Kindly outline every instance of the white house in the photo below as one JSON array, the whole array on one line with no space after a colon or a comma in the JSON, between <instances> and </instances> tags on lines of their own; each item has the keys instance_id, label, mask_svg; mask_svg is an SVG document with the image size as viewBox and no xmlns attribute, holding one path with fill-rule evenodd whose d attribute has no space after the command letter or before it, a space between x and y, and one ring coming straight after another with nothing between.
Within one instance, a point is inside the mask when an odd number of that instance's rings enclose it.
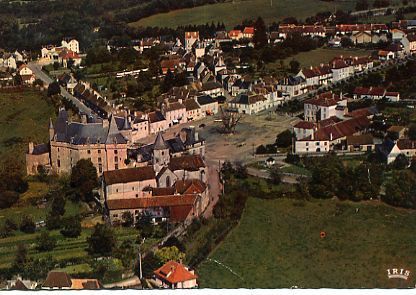
<instances>
[{"instance_id":1,"label":"white house","mask_svg":"<svg viewBox=\"0 0 416 295\"><path fill-rule=\"evenodd\" d=\"M316 96L317 97L304 101L304 117L305 121L312 122L316 122L328 119L331 117L338 115L338 111L337 107L347 107L347 100L342 96L337 95L331 92L327 92Z\"/></svg>"},{"instance_id":2,"label":"white house","mask_svg":"<svg viewBox=\"0 0 416 295\"><path fill-rule=\"evenodd\" d=\"M414 157L416 157L416 140L404 139L399 139L397 141L392 149L388 155L387 159L387 163L389 164L393 162L395 162L394 161L398 155L402 154L404 155L410 160Z\"/></svg>"}]
</instances>

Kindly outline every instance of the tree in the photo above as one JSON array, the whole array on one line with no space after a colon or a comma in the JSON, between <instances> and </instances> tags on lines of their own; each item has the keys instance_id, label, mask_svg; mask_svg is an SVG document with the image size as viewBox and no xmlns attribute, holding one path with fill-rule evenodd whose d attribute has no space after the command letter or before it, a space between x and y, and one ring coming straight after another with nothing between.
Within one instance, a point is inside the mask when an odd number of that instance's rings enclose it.
<instances>
[{"instance_id":1,"label":"tree","mask_svg":"<svg viewBox=\"0 0 416 295\"><path fill-rule=\"evenodd\" d=\"M286 130L277 135L277 137L275 143L277 147L284 148L290 147L292 145L292 141L293 135L291 131L290 130Z\"/></svg>"},{"instance_id":2,"label":"tree","mask_svg":"<svg viewBox=\"0 0 416 295\"><path fill-rule=\"evenodd\" d=\"M60 232L62 235L68 238L75 238L80 236L82 230L80 217L78 216L75 216L64 219L62 228Z\"/></svg>"},{"instance_id":3,"label":"tree","mask_svg":"<svg viewBox=\"0 0 416 295\"><path fill-rule=\"evenodd\" d=\"M289 70L291 73L296 74L300 71L300 64L297 60L293 59L292 59L289 64L290 69Z\"/></svg>"},{"instance_id":4,"label":"tree","mask_svg":"<svg viewBox=\"0 0 416 295\"><path fill-rule=\"evenodd\" d=\"M59 215L55 215L51 213L53 212L49 212L46 217L46 226L48 230L52 230L59 229L61 226L62 225L61 218Z\"/></svg>"},{"instance_id":5,"label":"tree","mask_svg":"<svg viewBox=\"0 0 416 295\"><path fill-rule=\"evenodd\" d=\"M50 83L48 87L47 94L49 97L52 96L60 94L61 92L60 86L58 82L57 81L53 81L55 82Z\"/></svg>"},{"instance_id":6,"label":"tree","mask_svg":"<svg viewBox=\"0 0 416 295\"><path fill-rule=\"evenodd\" d=\"M123 222L122 223L123 227L130 227L134 225L134 217L132 213L128 211L124 211L126 212L123 212L122 217Z\"/></svg>"},{"instance_id":7,"label":"tree","mask_svg":"<svg viewBox=\"0 0 416 295\"><path fill-rule=\"evenodd\" d=\"M253 42L256 48L261 48L267 45L268 41L265 23L261 17L258 17L254 25L254 31Z\"/></svg>"},{"instance_id":8,"label":"tree","mask_svg":"<svg viewBox=\"0 0 416 295\"><path fill-rule=\"evenodd\" d=\"M352 40L350 38L346 37L344 38L342 38L341 41L341 46L344 47L350 47L354 45Z\"/></svg>"},{"instance_id":9,"label":"tree","mask_svg":"<svg viewBox=\"0 0 416 295\"><path fill-rule=\"evenodd\" d=\"M235 176L238 178L243 179L247 178L248 174L247 172L247 168L243 163L239 162L238 161L235 165Z\"/></svg>"},{"instance_id":10,"label":"tree","mask_svg":"<svg viewBox=\"0 0 416 295\"><path fill-rule=\"evenodd\" d=\"M106 225L102 224L97 224L94 228L94 230L90 237L87 238L88 247L87 251L94 256L111 256L112 253L116 245L116 240L113 229Z\"/></svg>"},{"instance_id":11,"label":"tree","mask_svg":"<svg viewBox=\"0 0 416 295\"><path fill-rule=\"evenodd\" d=\"M225 180L229 180L231 177L235 172L235 171L231 162L229 161L225 161L222 166L221 169L220 173L221 173L223 179Z\"/></svg>"},{"instance_id":12,"label":"tree","mask_svg":"<svg viewBox=\"0 0 416 295\"><path fill-rule=\"evenodd\" d=\"M42 252L46 251L50 251L54 249L56 245L56 241L55 238L51 237L47 231L42 231L40 235L36 238L36 248L37 250Z\"/></svg>"},{"instance_id":13,"label":"tree","mask_svg":"<svg viewBox=\"0 0 416 295\"><path fill-rule=\"evenodd\" d=\"M17 248L14 260L12 264L12 268L11 268L15 274L22 273L24 272L25 266L28 261L27 249L25 245L21 243L17 245Z\"/></svg>"},{"instance_id":14,"label":"tree","mask_svg":"<svg viewBox=\"0 0 416 295\"><path fill-rule=\"evenodd\" d=\"M179 249L175 246L171 246L173 247L164 247L156 250L155 253L155 257L163 264L171 260L179 262L185 258L185 254L179 251Z\"/></svg>"},{"instance_id":15,"label":"tree","mask_svg":"<svg viewBox=\"0 0 416 295\"><path fill-rule=\"evenodd\" d=\"M19 227L20 231L24 232L25 233L34 233L36 229L36 225L31 216L27 215L22 216L22 220Z\"/></svg>"},{"instance_id":16,"label":"tree","mask_svg":"<svg viewBox=\"0 0 416 295\"><path fill-rule=\"evenodd\" d=\"M14 231L18 229L18 225L17 224L14 220L10 218L6 218L5 222L4 220L4 225L6 229L10 231Z\"/></svg>"},{"instance_id":17,"label":"tree","mask_svg":"<svg viewBox=\"0 0 416 295\"><path fill-rule=\"evenodd\" d=\"M234 112L230 112L226 110L224 110L221 106L220 111L222 126L219 131L226 134L234 133L237 126L242 117L242 115Z\"/></svg>"},{"instance_id":18,"label":"tree","mask_svg":"<svg viewBox=\"0 0 416 295\"><path fill-rule=\"evenodd\" d=\"M149 216L142 214L137 218L137 219L135 227L140 230L141 236L143 238L147 238L152 237L154 230L154 229Z\"/></svg>"},{"instance_id":19,"label":"tree","mask_svg":"<svg viewBox=\"0 0 416 295\"><path fill-rule=\"evenodd\" d=\"M270 183L277 185L281 183L282 181L281 174L279 170L276 166L275 166L271 168L269 173L270 177Z\"/></svg>"},{"instance_id":20,"label":"tree","mask_svg":"<svg viewBox=\"0 0 416 295\"><path fill-rule=\"evenodd\" d=\"M413 123L409 125L408 134L409 139L414 140L416 140L416 124L414 123Z\"/></svg>"},{"instance_id":21,"label":"tree","mask_svg":"<svg viewBox=\"0 0 416 295\"><path fill-rule=\"evenodd\" d=\"M409 165L409 161L405 155L403 154L399 154L396 158L392 164L391 164L394 169L401 170L406 169Z\"/></svg>"},{"instance_id":22,"label":"tree","mask_svg":"<svg viewBox=\"0 0 416 295\"><path fill-rule=\"evenodd\" d=\"M298 165L300 163L300 159L299 155L291 153L292 152L289 152L286 157L285 162L291 164Z\"/></svg>"},{"instance_id":23,"label":"tree","mask_svg":"<svg viewBox=\"0 0 416 295\"><path fill-rule=\"evenodd\" d=\"M51 214L57 216L63 216L65 213L65 206L66 202L64 197L60 194L54 196L52 201L51 208Z\"/></svg>"},{"instance_id":24,"label":"tree","mask_svg":"<svg viewBox=\"0 0 416 295\"><path fill-rule=\"evenodd\" d=\"M416 207L416 182L414 181L415 177L414 173L409 170L401 170L399 171L394 171L392 177L386 184L385 189L385 193L381 199L385 202L391 205L396 206L415 209Z\"/></svg>"},{"instance_id":25,"label":"tree","mask_svg":"<svg viewBox=\"0 0 416 295\"><path fill-rule=\"evenodd\" d=\"M0 209L10 208L13 205L19 200L19 195L17 192L13 191L5 190L7 191L0 191Z\"/></svg>"},{"instance_id":26,"label":"tree","mask_svg":"<svg viewBox=\"0 0 416 295\"><path fill-rule=\"evenodd\" d=\"M98 186L98 182L97 173L96 169L90 160L82 159L77 162L77 164L72 168L70 180L70 185L76 190L77 200L89 201L93 199L92 190Z\"/></svg>"},{"instance_id":27,"label":"tree","mask_svg":"<svg viewBox=\"0 0 416 295\"><path fill-rule=\"evenodd\" d=\"M137 258L137 249L135 246L133 241L129 240L124 240L121 245L117 248L115 250L114 256L120 260L125 268L131 268L136 260Z\"/></svg>"}]
</instances>

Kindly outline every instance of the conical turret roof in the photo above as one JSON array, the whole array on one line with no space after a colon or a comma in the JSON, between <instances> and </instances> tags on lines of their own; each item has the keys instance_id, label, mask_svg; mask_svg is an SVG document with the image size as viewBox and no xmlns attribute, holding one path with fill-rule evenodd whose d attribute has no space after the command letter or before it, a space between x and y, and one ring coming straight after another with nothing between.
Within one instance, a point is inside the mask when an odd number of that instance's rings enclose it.
<instances>
[{"instance_id":1,"label":"conical turret roof","mask_svg":"<svg viewBox=\"0 0 416 295\"><path fill-rule=\"evenodd\" d=\"M161 132L159 132L156 138L154 145L154 150L161 150L168 149L168 147L165 141Z\"/></svg>"}]
</instances>

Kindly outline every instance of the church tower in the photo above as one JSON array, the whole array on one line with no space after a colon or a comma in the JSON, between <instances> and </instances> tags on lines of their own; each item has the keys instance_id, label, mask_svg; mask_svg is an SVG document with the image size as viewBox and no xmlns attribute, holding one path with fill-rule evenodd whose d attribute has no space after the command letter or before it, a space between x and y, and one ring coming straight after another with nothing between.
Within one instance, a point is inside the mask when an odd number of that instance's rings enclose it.
<instances>
[{"instance_id":1,"label":"church tower","mask_svg":"<svg viewBox=\"0 0 416 295\"><path fill-rule=\"evenodd\" d=\"M153 164L157 170L161 169L163 166L167 166L169 163L170 159L169 148L164 139L161 132L159 132L156 138L153 148Z\"/></svg>"}]
</instances>

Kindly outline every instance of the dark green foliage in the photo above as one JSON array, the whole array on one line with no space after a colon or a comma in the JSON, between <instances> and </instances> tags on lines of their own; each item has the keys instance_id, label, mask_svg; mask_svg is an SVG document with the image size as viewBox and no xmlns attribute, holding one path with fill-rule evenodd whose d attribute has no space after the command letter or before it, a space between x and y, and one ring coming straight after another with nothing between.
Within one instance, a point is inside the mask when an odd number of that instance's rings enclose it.
<instances>
[{"instance_id":1,"label":"dark green foliage","mask_svg":"<svg viewBox=\"0 0 416 295\"><path fill-rule=\"evenodd\" d=\"M296 165L300 163L300 159L299 155L291 153L288 153L286 157L285 162L287 162L287 163Z\"/></svg>"},{"instance_id":2,"label":"dark green foliage","mask_svg":"<svg viewBox=\"0 0 416 295\"><path fill-rule=\"evenodd\" d=\"M89 201L93 199L92 190L98 186L98 181L96 168L95 168L90 160L84 159L80 159L77 163L72 169L71 173L70 184L74 190L75 200Z\"/></svg>"},{"instance_id":3,"label":"dark green foliage","mask_svg":"<svg viewBox=\"0 0 416 295\"><path fill-rule=\"evenodd\" d=\"M154 231L154 228L149 217L145 215L140 215L137 219L135 227L140 230L141 237L144 238L148 238L152 236Z\"/></svg>"},{"instance_id":4,"label":"dark green foliage","mask_svg":"<svg viewBox=\"0 0 416 295\"><path fill-rule=\"evenodd\" d=\"M27 249L25 245L20 243L20 244L17 245L17 248L14 261L12 265L12 269L14 273L18 274L19 273L23 273L25 264L28 262L28 256Z\"/></svg>"},{"instance_id":5,"label":"dark green foliage","mask_svg":"<svg viewBox=\"0 0 416 295\"><path fill-rule=\"evenodd\" d=\"M412 171L408 170L402 171L394 171L393 176L386 184L386 189L385 195L382 196L382 200L390 205L408 208L416 209L416 181L415 183L416 175Z\"/></svg>"},{"instance_id":6,"label":"dark green foliage","mask_svg":"<svg viewBox=\"0 0 416 295\"><path fill-rule=\"evenodd\" d=\"M102 224L97 224L94 228L93 232L89 238L87 238L88 246L87 250L90 255L95 256L111 256L116 245L116 238L114 232L112 228L106 225Z\"/></svg>"},{"instance_id":7,"label":"dark green foliage","mask_svg":"<svg viewBox=\"0 0 416 295\"><path fill-rule=\"evenodd\" d=\"M28 215L24 215L21 220L19 228L20 230L21 231L25 233L34 233L36 229L36 227L35 222L34 222L32 217Z\"/></svg>"},{"instance_id":8,"label":"dark green foliage","mask_svg":"<svg viewBox=\"0 0 416 295\"><path fill-rule=\"evenodd\" d=\"M122 215L122 225L125 227L130 227L134 225L134 217L132 213L127 211L124 211Z\"/></svg>"},{"instance_id":9,"label":"dark green foliage","mask_svg":"<svg viewBox=\"0 0 416 295\"><path fill-rule=\"evenodd\" d=\"M52 96L60 94L61 92L60 86L58 82L54 81L55 82L50 83L48 87L47 94L48 96Z\"/></svg>"},{"instance_id":10,"label":"dark green foliage","mask_svg":"<svg viewBox=\"0 0 416 295\"><path fill-rule=\"evenodd\" d=\"M229 180L231 177L235 172L235 171L231 162L229 161L225 161L222 166L221 169L221 175L224 180Z\"/></svg>"},{"instance_id":11,"label":"dark green foliage","mask_svg":"<svg viewBox=\"0 0 416 295\"><path fill-rule=\"evenodd\" d=\"M56 239L50 236L48 231L42 231L40 235L37 237L36 242L36 248L37 250L42 252L46 251L50 251L54 249L56 245Z\"/></svg>"},{"instance_id":12,"label":"dark green foliage","mask_svg":"<svg viewBox=\"0 0 416 295\"><path fill-rule=\"evenodd\" d=\"M243 179L247 178L248 174L247 172L247 168L243 163L239 162L238 161L235 165L235 170L234 174L236 178Z\"/></svg>"},{"instance_id":13,"label":"dark green foliage","mask_svg":"<svg viewBox=\"0 0 416 295\"><path fill-rule=\"evenodd\" d=\"M391 165L394 169L401 170L402 170L408 167L409 165L409 161L405 155L403 154L399 154Z\"/></svg>"},{"instance_id":14,"label":"dark green foliage","mask_svg":"<svg viewBox=\"0 0 416 295\"><path fill-rule=\"evenodd\" d=\"M126 240L121 243L121 245L114 250L114 257L119 258L123 265L123 267L128 268L132 267L133 265L136 261L138 256L138 252L135 246L133 241L129 240Z\"/></svg>"},{"instance_id":15,"label":"dark green foliage","mask_svg":"<svg viewBox=\"0 0 416 295\"><path fill-rule=\"evenodd\" d=\"M409 139L414 140L416 140L416 123L413 123L409 125L408 134Z\"/></svg>"},{"instance_id":16,"label":"dark green foliage","mask_svg":"<svg viewBox=\"0 0 416 295\"><path fill-rule=\"evenodd\" d=\"M271 184L277 185L281 183L282 181L280 170L275 166L271 168L269 173L270 175L270 180L269 180Z\"/></svg>"},{"instance_id":17,"label":"dark green foliage","mask_svg":"<svg viewBox=\"0 0 416 295\"><path fill-rule=\"evenodd\" d=\"M81 224L81 220L79 216L72 216L74 217L69 217L64 219L62 222L62 227L60 231L60 232L64 237L71 238L76 238L80 236L82 229Z\"/></svg>"},{"instance_id":18,"label":"dark green foliage","mask_svg":"<svg viewBox=\"0 0 416 295\"><path fill-rule=\"evenodd\" d=\"M289 67L289 71L293 74L297 74L300 70L300 64L297 60L293 59L289 62L290 69Z\"/></svg>"},{"instance_id":19,"label":"dark green foliage","mask_svg":"<svg viewBox=\"0 0 416 295\"><path fill-rule=\"evenodd\" d=\"M292 141L293 135L291 131L290 130L286 130L277 135L276 141L275 143L278 148L286 148L291 146L292 145Z\"/></svg>"},{"instance_id":20,"label":"dark green foliage","mask_svg":"<svg viewBox=\"0 0 416 295\"><path fill-rule=\"evenodd\" d=\"M258 18L254 24L254 29L255 29L253 38L253 42L256 48L262 48L267 45L268 42L267 33L266 27L264 22L262 18L260 17L258 17Z\"/></svg>"}]
</instances>

